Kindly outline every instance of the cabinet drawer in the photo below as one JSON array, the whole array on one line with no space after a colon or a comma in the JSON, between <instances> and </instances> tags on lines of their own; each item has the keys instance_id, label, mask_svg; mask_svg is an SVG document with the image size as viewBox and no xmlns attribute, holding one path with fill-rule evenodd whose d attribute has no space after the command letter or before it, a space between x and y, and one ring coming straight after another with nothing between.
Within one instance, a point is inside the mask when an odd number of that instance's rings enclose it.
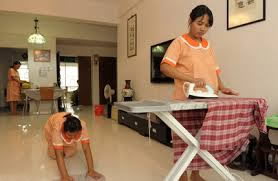
<instances>
[{"instance_id":1,"label":"cabinet drawer","mask_svg":"<svg viewBox=\"0 0 278 181\"><path fill-rule=\"evenodd\" d=\"M128 125L129 119L130 119L130 115L126 112L122 111L119 111L118 118L118 123L121 124Z\"/></svg>"},{"instance_id":2,"label":"cabinet drawer","mask_svg":"<svg viewBox=\"0 0 278 181\"><path fill-rule=\"evenodd\" d=\"M150 137L160 142L169 146L171 146L171 140L172 140L171 136L171 132L170 128L168 128L165 124L161 123L160 124L154 123L152 121L151 126Z\"/></svg>"},{"instance_id":3,"label":"cabinet drawer","mask_svg":"<svg viewBox=\"0 0 278 181\"><path fill-rule=\"evenodd\" d=\"M129 126L133 129L139 132L141 135L148 136L148 124L147 120L134 116L131 116L131 118L129 124L130 124Z\"/></svg>"},{"instance_id":4,"label":"cabinet drawer","mask_svg":"<svg viewBox=\"0 0 278 181\"><path fill-rule=\"evenodd\" d=\"M142 135L144 136L148 136L149 135L148 124L148 120L144 117L136 115L137 114L128 113L124 111L119 110L118 115L118 123L121 124L125 125L136 131ZM151 122L151 126L150 137L168 146L171 146L171 142L172 138L171 135L171 131L169 127L164 123L161 121L159 122Z\"/></svg>"}]
</instances>

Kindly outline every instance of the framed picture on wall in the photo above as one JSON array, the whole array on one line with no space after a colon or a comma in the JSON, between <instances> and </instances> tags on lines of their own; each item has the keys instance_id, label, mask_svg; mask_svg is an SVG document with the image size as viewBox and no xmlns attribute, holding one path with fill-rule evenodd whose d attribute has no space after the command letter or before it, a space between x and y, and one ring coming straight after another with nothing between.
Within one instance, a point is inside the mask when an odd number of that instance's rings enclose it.
<instances>
[{"instance_id":1,"label":"framed picture on wall","mask_svg":"<svg viewBox=\"0 0 278 181\"><path fill-rule=\"evenodd\" d=\"M258 22L266 20L265 19L265 0L227 0L227 30L229 30L243 26Z\"/></svg>"},{"instance_id":2,"label":"framed picture on wall","mask_svg":"<svg viewBox=\"0 0 278 181\"><path fill-rule=\"evenodd\" d=\"M137 52L137 18L136 14L130 17L127 22L127 56L129 57L136 56Z\"/></svg>"},{"instance_id":3,"label":"framed picture on wall","mask_svg":"<svg viewBox=\"0 0 278 181\"><path fill-rule=\"evenodd\" d=\"M34 62L50 62L50 50L33 50Z\"/></svg>"}]
</instances>

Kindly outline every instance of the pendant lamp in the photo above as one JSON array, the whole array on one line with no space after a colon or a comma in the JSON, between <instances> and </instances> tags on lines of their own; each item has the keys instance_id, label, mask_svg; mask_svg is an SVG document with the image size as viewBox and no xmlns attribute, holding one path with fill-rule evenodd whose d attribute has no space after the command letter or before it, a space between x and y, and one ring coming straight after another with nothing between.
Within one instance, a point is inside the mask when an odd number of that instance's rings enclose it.
<instances>
[{"instance_id":1,"label":"pendant lamp","mask_svg":"<svg viewBox=\"0 0 278 181\"><path fill-rule=\"evenodd\" d=\"M28 43L33 44L42 44L46 43L46 41L45 37L41 34L40 35L38 23L40 21L36 18L34 19L35 25L34 27L35 31L35 32L28 37Z\"/></svg>"}]
</instances>

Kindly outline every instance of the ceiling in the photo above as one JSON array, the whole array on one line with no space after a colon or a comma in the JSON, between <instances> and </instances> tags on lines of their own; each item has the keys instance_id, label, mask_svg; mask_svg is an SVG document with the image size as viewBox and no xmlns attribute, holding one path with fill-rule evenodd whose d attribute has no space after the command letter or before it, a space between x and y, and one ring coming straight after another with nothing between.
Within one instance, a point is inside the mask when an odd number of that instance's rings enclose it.
<instances>
[{"instance_id":1,"label":"ceiling","mask_svg":"<svg viewBox=\"0 0 278 181\"><path fill-rule=\"evenodd\" d=\"M105 29L110 28L115 28L115 32L117 27L114 25L109 25L101 24L89 21L60 17L49 16L37 15L22 13L8 12L0 11L0 16L5 17L13 17L13 19L18 19L19 17L21 22L22 21L33 20L34 17L37 17L40 21L41 22L57 22L57 23L61 22L65 22L73 24L85 24L96 27ZM115 42L110 42L94 40L76 39L65 38L61 38L57 37L56 42L57 45L70 45L81 46L102 47L117 47L117 43ZM116 0L90 0L93 1L108 1L106 2L114 1L118 1Z\"/></svg>"}]
</instances>

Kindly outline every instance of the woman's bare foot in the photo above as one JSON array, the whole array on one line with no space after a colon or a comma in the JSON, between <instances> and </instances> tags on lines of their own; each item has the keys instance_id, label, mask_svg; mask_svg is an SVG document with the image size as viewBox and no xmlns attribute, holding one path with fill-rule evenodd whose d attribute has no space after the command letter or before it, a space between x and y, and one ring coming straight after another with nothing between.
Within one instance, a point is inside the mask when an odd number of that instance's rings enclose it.
<instances>
[{"instance_id":1,"label":"woman's bare foot","mask_svg":"<svg viewBox=\"0 0 278 181\"><path fill-rule=\"evenodd\" d=\"M180 177L179 181L189 181L187 177L187 172L184 172L182 176Z\"/></svg>"},{"instance_id":2,"label":"woman's bare foot","mask_svg":"<svg viewBox=\"0 0 278 181\"><path fill-rule=\"evenodd\" d=\"M204 179L200 176L199 171L194 171L191 173L190 180L193 181L205 181L205 179Z\"/></svg>"},{"instance_id":3,"label":"woman's bare foot","mask_svg":"<svg viewBox=\"0 0 278 181\"><path fill-rule=\"evenodd\" d=\"M187 175L185 178L185 176L181 176L179 180L180 181L188 181Z\"/></svg>"}]
</instances>

